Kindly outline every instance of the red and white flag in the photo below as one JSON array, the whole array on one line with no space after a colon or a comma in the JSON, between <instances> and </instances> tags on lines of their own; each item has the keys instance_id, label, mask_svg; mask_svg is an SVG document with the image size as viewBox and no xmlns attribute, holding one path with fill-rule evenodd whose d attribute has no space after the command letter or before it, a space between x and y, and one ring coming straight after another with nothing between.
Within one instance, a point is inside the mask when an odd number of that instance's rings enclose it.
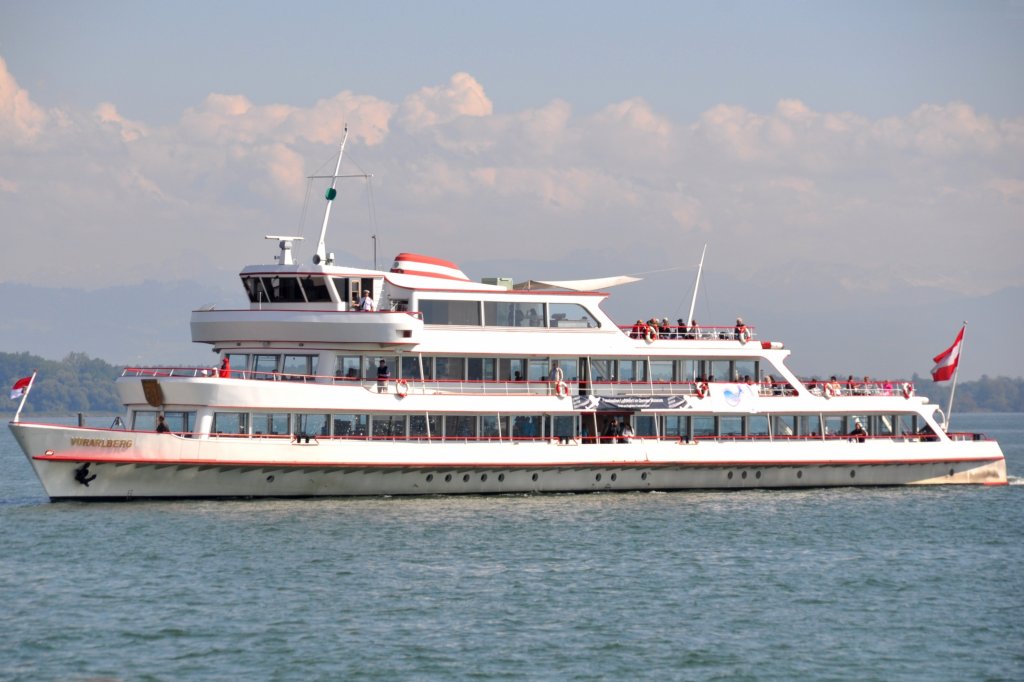
<instances>
[{"instance_id":1,"label":"red and white flag","mask_svg":"<svg viewBox=\"0 0 1024 682\"><path fill-rule=\"evenodd\" d=\"M24 377L16 381L11 390L10 399L16 399L22 397L26 391L31 382L32 378L31 376L27 377Z\"/></svg>"},{"instance_id":2,"label":"red and white flag","mask_svg":"<svg viewBox=\"0 0 1024 682\"><path fill-rule=\"evenodd\" d=\"M952 378L958 365L963 340L965 325L958 334L952 346L933 358L933 360L936 364L931 371L933 381L938 382L948 380Z\"/></svg>"}]
</instances>

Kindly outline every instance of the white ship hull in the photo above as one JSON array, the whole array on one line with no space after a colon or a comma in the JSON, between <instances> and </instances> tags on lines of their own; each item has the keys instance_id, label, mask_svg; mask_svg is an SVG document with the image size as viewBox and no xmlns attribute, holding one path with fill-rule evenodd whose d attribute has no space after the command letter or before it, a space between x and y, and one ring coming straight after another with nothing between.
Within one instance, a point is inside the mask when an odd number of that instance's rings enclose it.
<instances>
[{"instance_id":1,"label":"white ship hull","mask_svg":"<svg viewBox=\"0 0 1024 682\"><path fill-rule=\"evenodd\" d=\"M299 443L286 439L185 438L171 435L11 423L11 427L51 500L116 500L158 498L300 497L372 495L476 494L705 489L729 489L932 484L1006 484L1005 461L995 441L925 442L880 439L871 441L707 442L692 444L640 440L606 445L570 443L317 441Z\"/></svg>"}]
</instances>

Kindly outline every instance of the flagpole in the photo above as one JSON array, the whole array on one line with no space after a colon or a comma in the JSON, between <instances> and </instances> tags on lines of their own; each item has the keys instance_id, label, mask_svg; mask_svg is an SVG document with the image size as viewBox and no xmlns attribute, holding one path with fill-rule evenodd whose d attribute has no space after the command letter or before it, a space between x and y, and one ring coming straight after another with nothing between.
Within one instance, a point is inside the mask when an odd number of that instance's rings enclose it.
<instances>
[{"instance_id":1,"label":"flagpole","mask_svg":"<svg viewBox=\"0 0 1024 682\"><path fill-rule=\"evenodd\" d=\"M950 428L952 413L952 408L957 382L960 360L963 355L963 351L966 334L966 329L967 321L963 321L963 335L961 338L959 351L953 377L948 407L946 414L946 431L949 432Z\"/></svg>"},{"instance_id":2,"label":"flagpole","mask_svg":"<svg viewBox=\"0 0 1024 682\"><path fill-rule=\"evenodd\" d=\"M692 324L701 275L707 247L707 244L705 243L702 253L695 282L694 289L688 316L686 320L684 321L687 328ZM681 332L686 330L680 330Z\"/></svg>"},{"instance_id":3,"label":"flagpole","mask_svg":"<svg viewBox=\"0 0 1024 682\"><path fill-rule=\"evenodd\" d=\"M20 414L33 384L38 370L33 370L29 383L21 398L19 406L13 419L13 423L18 423Z\"/></svg>"}]
</instances>

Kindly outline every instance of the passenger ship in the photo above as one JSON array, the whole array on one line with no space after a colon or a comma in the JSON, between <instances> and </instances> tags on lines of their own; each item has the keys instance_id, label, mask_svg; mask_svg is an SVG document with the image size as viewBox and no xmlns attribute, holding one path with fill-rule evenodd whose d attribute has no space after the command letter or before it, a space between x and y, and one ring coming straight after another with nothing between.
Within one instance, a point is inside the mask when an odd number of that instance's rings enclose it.
<instances>
[{"instance_id":1,"label":"passenger ship","mask_svg":"<svg viewBox=\"0 0 1024 682\"><path fill-rule=\"evenodd\" d=\"M192 339L218 352L218 368L128 367L116 383L125 411L110 429L61 426L15 420L9 425L51 500L521 493L928 484L1006 484L1005 460L998 444L979 434L946 432L943 412L903 382L819 383L801 381L785 364L790 351L744 326L722 327L619 325L601 308L609 290L630 278L530 283L523 288L499 277L474 283L452 262L413 253L399 253L388 271L338 265L323 243L339 171L335 170L316 253L308 264L295 262L292 237L274 237L280 249L273 263L246 266L239 275L250 304L243 309L206 307L191 313Z\"/></svg>"}]
</instances>

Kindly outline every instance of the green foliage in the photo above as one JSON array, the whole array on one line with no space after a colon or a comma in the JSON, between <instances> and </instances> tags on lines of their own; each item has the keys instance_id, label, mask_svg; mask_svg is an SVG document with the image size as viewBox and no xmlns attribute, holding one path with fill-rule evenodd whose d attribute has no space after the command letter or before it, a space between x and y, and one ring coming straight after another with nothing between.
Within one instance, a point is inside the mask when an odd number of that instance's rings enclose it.
<instances>
[{"instance_id":1,"label":"green foliage","mask_svg":"<svg viewBox=\"0 0 1024 682\"><path fill-rule=\"evenodd\" d=\"M990 377L984 374L979 380L968 382L958 382L954 398L953 411L958 413L967 412L1024 412L1024 378ZM918 394L927 396L933 402L937 403L945 410L949 400L952 382L935 383L928 377L919 377L915 375L913 380Z\"/></svg>"},{"instance_id":2,"label":"green foliage","mask_svg":"<svg viewBox=\"0 0 1024 682\"><path fill-rule=\"evenodd\" d=\"M78 412L119 412L123 409L113 383L121 375L122 368L88 356L82 353L72 353L60 361L48 360L22 351L22 353L0 353L0 378L6 381L5 394L19 378L31 375L35 369L38 373L22 414L72 414ZM17 409L17 402L5 396L5 410L12 412Z\"/></svg>"}]
</instances>

